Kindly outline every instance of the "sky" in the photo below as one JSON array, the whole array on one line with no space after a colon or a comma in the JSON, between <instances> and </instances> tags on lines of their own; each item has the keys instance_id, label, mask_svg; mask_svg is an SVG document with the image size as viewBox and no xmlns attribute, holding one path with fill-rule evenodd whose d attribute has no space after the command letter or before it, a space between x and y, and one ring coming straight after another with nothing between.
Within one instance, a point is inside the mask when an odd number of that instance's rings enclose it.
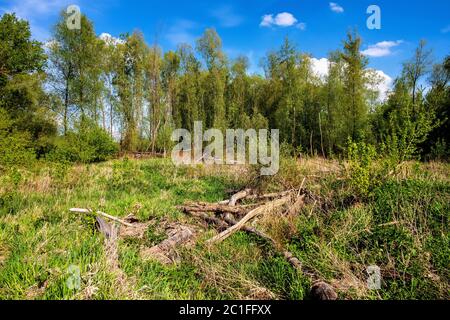
<instances>
[{"instance_id":1,"label":"sky","mask_svg":"<svg viewBox=\"0 0 450 320\"><path fill-rule=\"evenodd\" d=\"M440 61L450 53L450 1L446 0L337 0L333 2L321 0L169 0L0 0L0 14L7 12L15 12L21 18L29 20L32 27L33 36L40 41L50 40L52 27L57 20L60 12L72 4L78 5L83 13L93 20L97 34L106 33L116 37L126 32L140 30L144 33L149 44L155 41L165 50L175 49L177 45L182 42L194 45L196 40L206 28L215 27L222 39L224 49L230 59L243 55L249 57L251 73L262 73L260 62L267 52L278 49L287 35L302 52L310 53L314 58L314 65L317 73L322 74L327 72L327 57L330 52L340 48L348 30L356 28L362 37L363 43L362 51L370 60L370 67L377 70L385 80L384 85L388 87L401 71L402 63L411 57L414 49L421 39L426 39L436 61ZM368 7L374 4L381 8L381 30L369 30L366 23L370 15L366 12Z\"/></svg>"}]
</instances>

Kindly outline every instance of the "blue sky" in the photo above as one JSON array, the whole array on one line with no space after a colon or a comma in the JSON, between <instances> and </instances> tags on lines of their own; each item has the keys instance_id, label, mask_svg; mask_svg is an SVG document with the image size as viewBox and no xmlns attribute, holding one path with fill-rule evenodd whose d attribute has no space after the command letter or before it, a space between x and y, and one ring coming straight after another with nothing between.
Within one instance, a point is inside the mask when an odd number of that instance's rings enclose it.
<instances>
[{"instance_id":1,"label":"blue sky","mask_svg":"<svg viewBox=\"0 0 450 320\"><path fill-rule=\"evenodd\" d=\"M166 50L175 48L177 43L184 42L194 44L205 28L215 27L223 40L224 48L230 59L242 55L248 56L251 62L251 71L258 72L260 59L270 50L277 49L287 34L295 42L300 50L310 53L318 59L326 58L329 52L341 47L347 30L356 26L364 41L363 50L370 58L370 66L393 78L399 74L402 62L410 57L419 40L426 39L433 50L435 59L440 60L450 52L450 0L430 0L426 1L408 0L337 0L333 2L321 0L200 0L189 1L173 0L167 1L153 0L0 0L0 13L14 11L21 17L30 20L34 36L43 41L48 40L52 24L56 22L59 12L70 4L76 4L94 21L97 34L108 33L114 36L137 29L143 31L148 42L152 43L157 34L159 44ZM370 30L366 27L367 7L372 4L376 4L381 8L382 26L381 30ZM321 68L320 60L316 67Z\"/></svg>"}]
</instances>

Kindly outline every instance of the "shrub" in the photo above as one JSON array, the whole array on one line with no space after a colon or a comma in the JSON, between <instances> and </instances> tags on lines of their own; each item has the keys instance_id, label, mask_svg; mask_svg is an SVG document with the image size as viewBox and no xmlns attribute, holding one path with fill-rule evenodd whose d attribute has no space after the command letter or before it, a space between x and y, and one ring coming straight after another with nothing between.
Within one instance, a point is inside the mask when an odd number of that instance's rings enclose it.
<instances>
[{"instance_id":1,"label":"shrub","mask_svg":"<svg viewBox=\"0 0 450 320\"><path fill-rule=\"evenodd\" d=\"M5 110L0 109L0 167L6 167L19 166L29 164L35 159L35 154L33 150L30 135L25 132L18 132L14 127L14 122L10 119Z\"/></svg>"},{"instance_id":2,"label":"shrub","mask_svg":"<svg viewBox=\"0 0 450 320\"><path fill-rule=\"evenodd\" d=\"M48 155L47 159L51 161L64 162L70 162L91 163L105 161L107 160L118 151L118 145L109 135L106 131L101 128L94 122L86 120L82 120L77 126L77 131L68 132L65 137L61 137L56 140L55 149Z\"/></svg>"},{"instance_id":3,"label":"shrub","mask_svg":"<svg viewBox=\"0 0 450 320\"><path fill-rule=\"evenodd\" d=\"M373 163L376 158L377 153L375 147L369 144L362 142L357 143L350 141L348 148L348 154L350 169L351 184L353 188L359 196L366 197L369 193L370 188L374 179Z\"/></svg>"}]
</instances>

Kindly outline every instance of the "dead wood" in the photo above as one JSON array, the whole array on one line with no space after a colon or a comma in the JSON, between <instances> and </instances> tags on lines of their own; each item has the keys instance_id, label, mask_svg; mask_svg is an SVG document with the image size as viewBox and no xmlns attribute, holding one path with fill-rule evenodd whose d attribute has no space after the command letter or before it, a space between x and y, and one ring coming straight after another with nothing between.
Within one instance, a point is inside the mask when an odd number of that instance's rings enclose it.
<instances>
[{"instance_id":1,"label":"dead wood","mask_svg":"<svg viewBox=\"0 0 450 320\"><path fill-rule=\"evenodd\" d=\"M251 189L247 189L242 191L238 193L237 193L231 197L230 202L227 204L231 207L237 206L236 205L236 203L241 200L245 198L251 193Z\"/></svg>"},{"instance_id":2,"label":"dead wood","mask_svg":"<svg viewBox=\"0 0 450 320\"><path fill-rule=\"evenodd\" d=\"M250 195L245 198L247 200L257 201L261 200L265 200L267 201L279 198L285 197L290 195L295 191L293 190L287 190L289 191L285 191L277 193L272 193L260 195Z\"/></svg>"},{"instance_id":3,"label":"dead wood","mask_svg":"<svg viewBox=\"0 0 450 320\"><path fill-rule=\"evenodd\" d=\"M216 236L208 241L207 243L211 244L223 241L233 234L241 229L251 220L259 215L273 210L286 204L290 200L290 196L288 196L283 198L276 200L257 208L251 211L242 219L236 224Z\"/></svg>"},{"instance_id":4,"label":"dead wood","mask_svg":"<svg viewBox=\"0 0 450 320\"><path fill-rule=\"evenodd\" d=\"M222 220L216 217L208 215L208 214L201 212L185 212L195 217L197 217L203 220L207 223L216 225L219 230L219 231L223 231L227 229L228 228L228 224Z\"/></svg>"},{"instance_id":5,"label":"dead wood","mask_svg":"<svg viewBox=\"0 0 450 320\"><path fill-rule=\"evenodd\" d=\"M88 209L87 209L74 208L70 209L70 212L76 213L95 214L102 216L108 219L112 220L129 227L133 227L133 224L126 222L118 218L105 213L100 211L94 212L92 210Z\"/></svg>"},{"instance_id":6,"label":"dead wood","mask_svg":"<svg viewBox=\"0 0 450 320\"><path fill-rule=\"evenodd\" d=\"M194 204L189 204L185 206L179 206L176 208L186 213L193 212L211 212L220 214L223 213L242 214L246 212L246 208L236 207L232 207L224 205L216 204L201 203L198 203Z\"/></svg>"},{"instance_id":7,"label":"dead wood","mask_svg":"<svg viewBox=\"0 0 450 320\"><path fill-rule=\"evenodd\" d=\"M98 216L96 218L96 222L98 230L104 235L106 239L110 239L114 237L113 225L107 223L105 220Z\"/></svg>"},{"instance_id":8,"label":"dead wood","mask_svg":"<svg viewBox=\"0 0 450 320\"><path fill-rule=\"evenodd\" d=\"M299 196L289 209L289 213L290 215L294 215L297 214L300 209L304 206L305 202L304 203L305 195Z\"/></svg>"},{"instance_id":9,"label":"dead wood","mask_svg":"<svg viewBox=\"0 0 450 320\"><path fill-rule=\"evenodd\" d=\"M170 264L174 262L174 252L176 248L182 245L185 245L191 241L195 236L195 232L191 228L184 226L179 226L179 228L173 231L170 237L154 247L145 249L141 251L141 255L143 259L154 259L164 264Z\"/></svg>"}]
</instances>

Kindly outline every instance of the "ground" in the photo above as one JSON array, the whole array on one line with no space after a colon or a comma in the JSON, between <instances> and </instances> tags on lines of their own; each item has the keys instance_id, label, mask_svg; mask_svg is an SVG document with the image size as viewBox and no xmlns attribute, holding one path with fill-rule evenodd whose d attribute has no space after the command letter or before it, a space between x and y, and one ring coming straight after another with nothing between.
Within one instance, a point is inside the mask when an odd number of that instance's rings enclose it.
<instances>
[{"instance_id":1,"label":"ground","mask_svg":"<svg viewBox=\"0 0 450 320\"><path fill-rule=\"evenodd\" d=\"M255 236L239 232L219 245L207 246L204 242L217 234L215 229L181 212L176 207L190 201L217 202L228 198L234 192L250 186L264 193L299 188L305 177L305 187L311 195L305 205L297 209L263 216L251 223L268 234L292 252L305 265L334 287L341 299L449 299L449 260L450 254L448 221L450 209L450 165L438 163L407 163L372 189L367 197L355 197L347 164L315 158L283 161L280 174L273 178L262 179L257 177L255 168L239 167L174 167L169 159L132 160L122 159L91 165L42 164L30 169L11 170L0 177L0 299L309 299L310 279L297 271L266 243ZM98 210L123 218L132 213L144 227L140 236L120 236L113 255L105 243L104 236L96 230L93 217L68 212L74 207ZM194 242L177 249L175 263L166 264L156 260L143 258L142 251L166 240L168 232L179 225L194 229L198 236ZM382 290L368 290L366 268L372 265L380 266L382 274ZM80 269L80 286L69 286L73 266Z\"/></svg>"}]
</instances>

